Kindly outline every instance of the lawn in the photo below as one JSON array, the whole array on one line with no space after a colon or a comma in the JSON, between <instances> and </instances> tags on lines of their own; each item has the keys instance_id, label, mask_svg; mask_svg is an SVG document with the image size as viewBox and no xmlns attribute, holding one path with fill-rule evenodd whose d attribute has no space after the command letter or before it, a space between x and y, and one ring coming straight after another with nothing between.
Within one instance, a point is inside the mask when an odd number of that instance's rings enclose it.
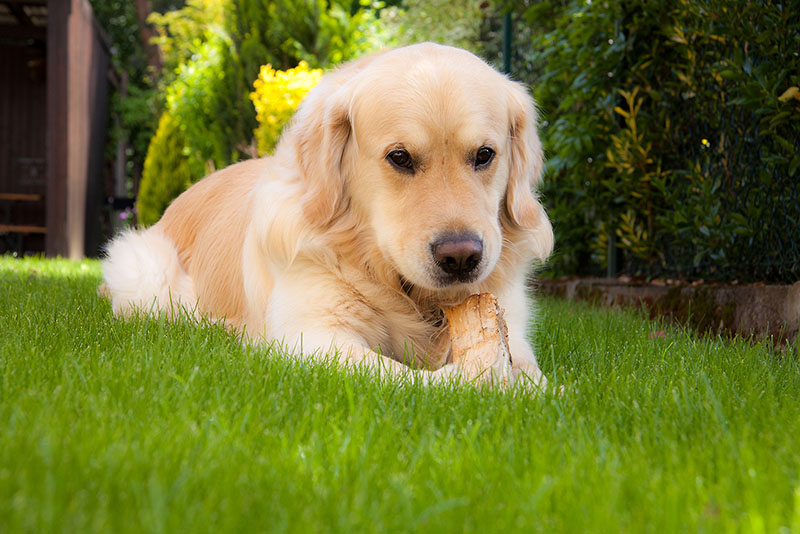
<instances>
[{"instance_id":1,"label":"lawn","mask_svg":"<svg viewBox=\"0 0 800 534\"><path fill-rule=\"evenodd\" d=\"M112 317L109 303L97 297L98 263L0 258L0 532L258 532L262 531L601 532L800 532L800 369L797 346L779 353L763 343L704 338L630 313L612 312L549 299L541 300L539 326L532 334L544 372L567 389L564 395L476 391L468 386L379 383L367 374L347 374L324 363L297 363L277 351L244 346L219 327L142 319L119 321Z\"/></svg>"}]
</instances>

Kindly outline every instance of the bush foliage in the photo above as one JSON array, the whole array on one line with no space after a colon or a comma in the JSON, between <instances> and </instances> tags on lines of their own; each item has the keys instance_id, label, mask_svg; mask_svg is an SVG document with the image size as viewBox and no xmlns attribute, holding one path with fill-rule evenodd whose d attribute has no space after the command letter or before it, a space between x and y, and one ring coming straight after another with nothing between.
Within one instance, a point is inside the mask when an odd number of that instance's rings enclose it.
<instances>
[{"instance_id":1,"label":"bush foliage","mask_svg":"<svg viewBox=\"0 0 800 534\"><path fill-rule=\"evenodd\" d=\"M140 223L152 222L151 215L142 216L141 211L167 205L180 191L172 187L180 181L172 175L180 176L184 189L207 174L211 170L226 166L242 158L255 156L257 151L253 143L253 133L259 124L249 94L263 64L268 63L278 69L288 69L303 61L313 67L327 67L358 56L385 43L375 11L379 6L355 4L347 0L188 0L184 8L150 18L159 31L158 43L165 57L164 89L166 101L163 113L168 116L167 124L178 123L152 138L147 157L151 162L144 171L141 188L172 197L139 201ZM167 147L179 147L178 155L168 153ZM182 181L186 171L191 173L189 181ZM153 182L164 182L172 185L163 187Z\"/></svg>"},{"instance_id":2,"label":"bush foliage","mask_svg":"<svg viewBox=\"0 0 800 534\"><path fill-rule=\"evenodd\" d=\"M543 129L550 173L545 195L557 236L557 253L553 266L558 274L602 274L609 260L609 238L614 239L622 257L621 266L626 273L659 276L795 281L800 275L800 199L798 193L800 110L797 88L800 84L800 5L794 3L752 2L744 4L730 0L683 0L679 2L649 2L642 0L539 2L516 12L520 23L536 28L531 41L519 44L527 70L517 74L532 82L546 122Z\"/></svg>"},{"instance_id":3,"label":"bush foliage","mask_svg":"<svg viewBox=\"0 0 800 534\"><path fill-rule=\"evenodd\" d=\"M198 164L199 160L187 157L184 151L187 144L182 134L179 122L168 113L163 113L160 119L159 125L145 160L143 173L144 177L141 184L137 201L139 223L146 226L156 222L172 200L189 186L192 180L200 171L192 166Z\"/></svg>"},{"instance_id":4,"label":"bush foliage","mask_svg":"<svg viewBox=\"0 0 800 534\"><path fill-rule=\"evenodd\" d=\"M407 45L426 41L430 41L463 48L484 56L486 45L486 20L494 15L496 11L489 1L483 0L405 0L398 6L389 8L381 13L381 18L386 21L388 30L397 41L397 45Z\"/></svg>"},{"instance_id":5,"label":"bush foliage","mask_svg":"<svg viewBox=\"0 0 800 534\"><path fill-rule=\"evenodd\" d=\"M185 8L154 17L169 73L165 76L166 113L180 125L170 130L180 142L156 135L151 146L155 159L167 152L156 144L180 145L185 164L174 158L148 168L162 172L144 179L173 181L167 163L183 166L175 174L192 173L187 185L212 169L270 150L299 99L264 81L249 95L263 64L271 65L265 78L299 65L323 69L385 45L430 39L466 47L498 65L500 20L503 9L510 9L515 21L514 76L530 83L541 108L549 174L544 193L557 236L557 250L551 265L553 274L604 274L610 261L630 275L751 280L793 281L800 277L800 189L796 186L800 164L800 4L763 1L742 4L733 0L683 0L668 3L639 0L560 0L499 4L468 0L428 3L411 0L376 3L341 0L189 0Z\"/></svg>"},{"instance_id":6,"label":"bush foliage","mask_svg":"<svg viewBox=\"0 0 800 534\"><path fill-rule=\"evenodd\" d=\"M259 125L254 132L257 142L259 154L263 155L271 152L278 142L282 130L296 110L302 100L311 89L318 84L322 76L322 69L310 69L305 61L301 61L297 67L284 71L277 71L268 64L262 67L258 77L254 83L254 91L249 94L256 111Z\"/></svg>"}]
</instances>

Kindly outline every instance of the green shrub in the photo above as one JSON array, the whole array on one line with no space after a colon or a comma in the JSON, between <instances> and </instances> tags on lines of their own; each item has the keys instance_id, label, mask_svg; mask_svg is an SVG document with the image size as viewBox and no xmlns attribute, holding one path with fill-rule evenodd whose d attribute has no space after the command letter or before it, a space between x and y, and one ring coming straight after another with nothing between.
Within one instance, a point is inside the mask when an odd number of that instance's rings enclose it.
<instances>
[{"instance_id":1,"label":"green shrub","mask_svg":"<svg viewBox=\"0 0 800 534\"><path fill-rule=\"evenodd\" d=\"M189 184L201 178L211 170L226 166L242 158L255 156L257 151L252 133L258 125L249 94L263 64L268 63L278 69L288 69L303 61L314 67L329 66L357 56L382 44L381 25L375 14L376 5L357 6L351 10L352 2L343 0L270 1L264 0L189 0L184 8L150 18L159 31L158 43L165 57L164 85L166 126L153 140L148 152L149 168L141 188L149 195L166 195L157 200L150 198L143 202L151 210L162 209ZM154 213L139 215L142 223L153 222ZM163 173L177 167L181 167L177 177ZM168 145L178 152L169 154L163 149ZM156 186L156 181L163 181L170 185Z\"/></svg>"},{"instance_id":2,"label":"green shrub","mask_svg":"<svg viewBox=\"0 0 800 534\"><path fill-rule=\"evenodd\" d=\"M277 71L269 65L262 66L258 79L254 82L254 91L249 95L257 112L258 127L254 132L260 154L269 154L277 144L283 129L303 99L313 87L317 85L321 79L323 72L319 69L309 70L307 62L301 61L297 67L284 71Z\"/></svg>"},{"instance_id":3,"label":"green shrub","mask_svg":"<svg viewBox=\"0 0 800 534\"><path fill-rule=\"evenodd\" d=\"M127 185L131 188L141 175L142 168L149 142L155 132L158 121L158 114L153 105L155 92L154 85L148 67L147 56L141 38L135 2L116 0L89 0L93 11L110 42L110 59L117 77L126 77L126 83L112 84L109 88L109 119L106 146L106 158L110 161L114 159L118 141L124 143L127 149L125 174L130 180Z\"/></svg>"},{"instance_id":4,"label":"green shrub","mask_svg":"<svg viewBox=\"0 0 800 534\"><path fill-rule=\"evenodd\" d=\"M150 144L144 164L143 174L136 205L139 223L144 226L155 224L171 201L187 188L201 170L197 168L197 159L187 157L184 151L186 147L185 139L181 132L180 124L167 111L161 116L157 131Z\"/></svg>"},{"instance_id":5,"label":"green shrub","mask_svg":"<svg viewBox=\"0 0 800 534\"><path fill-rule=\"evenodd\" d=\"M430 41L467 49L479 55L483 54L485 45L483 32L484 20L491 15L493 11L485 0L403 0L399 7L389 8L381 16L389 26L393 35L401 46L426 41Z\"/></svg>"},{"instance_id":6,"label":"green shrub","mask_svg":"<svg viewBox=\"0 0 800 534\"><path fill-rule=\"evenodd\" d=\"M226 80L230 58L228 44L223 37L211 34L188 62L178 67L173 81L166 89L165 110L161 117L156 135L151 140L145 161L137 204L140 224L147 225L156 222L171 201L193 183L217 168L223 167L237 160L240 154L230 140L246 137L236 129L241 124L230 111L238 102L237 94Z\"/></svg>"},{"instance_id":7,"label":"green shrub","mask_svg":"<svg viewBox=\"0 0 800 534\"><path fill-rule=\"evenodd\" d=\"M222 168L240 159L243 149L250 137L249 122L242 120L242 116L252 114L252 106L243 108L237 85L231 82L238 74L234 65L234 55L230 41L224 33L209 35L206 41L200 45L191 59L178 67L175 80L166 88L166 109L181 126L181 131L186 143L184 153L189 157L199 160L205 164L196 167L202 172L192 180L201 179L205 173L202 169Z\"/></svg>"},{"instance_id":8,"label":"green shrub","mask_svg":"<svg viewBox=\"0 0 800 534\"><path fill-rule=\"evenodd\" d=\"M572 0L563 2L538 2L515 13L520 20L534 29L532 40L520 46L527 71L514 73L532 83L544 118L543 135L548 157L549 178L544 194L555 227L557 251L552 267L557 274L601 274L606 269L609 235L621 250L625 273L655 276L755 279L793 281L800 277L800 203L797 182L800 107L791 88L800 85L799 31L800 4L757 2L743 4L732 0L686 0L674 3L621 0L594 2Z\"/></svg>"}]
</instances>

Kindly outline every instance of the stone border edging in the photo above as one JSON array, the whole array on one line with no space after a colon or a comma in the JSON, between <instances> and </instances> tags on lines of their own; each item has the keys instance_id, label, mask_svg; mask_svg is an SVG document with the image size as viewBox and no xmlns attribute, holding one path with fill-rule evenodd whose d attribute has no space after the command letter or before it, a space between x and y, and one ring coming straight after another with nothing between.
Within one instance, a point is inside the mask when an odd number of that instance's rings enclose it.
<instances>
[{"instance_id":1,"label":"stone border edging","mask_svg":"<svg viewBox=\"0 0 800 534\"><path fill-rule=\"evenodd\" d=\"M725 333L762 338L772 336L777 343L794 343L797 339L800 320L800 282L790 285L729 285L710 282L697 284L683 283L644 283L628 282L617 279L556 279L552 280L537 280L533 285L543 293L573 300L580 300L611 307L636 307L646 309L651 317L660 316L668 317L702 332Z\"/></svg>"}]
</instances>

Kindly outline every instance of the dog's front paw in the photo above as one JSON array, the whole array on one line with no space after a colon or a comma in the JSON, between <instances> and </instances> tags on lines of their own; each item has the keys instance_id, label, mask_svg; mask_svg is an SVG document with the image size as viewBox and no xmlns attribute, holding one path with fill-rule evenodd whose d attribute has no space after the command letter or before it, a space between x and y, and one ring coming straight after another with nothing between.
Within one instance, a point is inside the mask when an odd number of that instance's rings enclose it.
<instances>
[{"instance_id":1,"label":"dog's front paw","mask_svg":"<svg viewBox=\"0 0 800 534\"><path fill-rule=\"evenodd\" d=\"M430 376L431 378L431 383L444 383L452 381L460 381L465 379L466 374L463 366L459 363L451 363L446 365L435 371L431 372Z\"/></svg>"},{"instance_id":2,"label":"dog's front paw","mask_svg":"<svg viewBox=\"0 0 800 534\"><path fill-rule=\"evenodd\" d=\"M480 368L462 363L452 363L444 366L431 374L431 383L446 383L450 381L456 382L467 383L482 388L509 388L513 383L513 371L509 361L499 358L492 366L485 368Z\"/></svg>"},{"instance_id":3,"label":"dog's front paw","mask_svg":"<svg viewBox=\"0 0 800 534\"><path fill-rule=\"evenodd\" d=\"M563 395L566 391L564 385L554 385L550 384L545 376L535 363L524 361L515 361L512 370L513 379L516 391L525 391L535 393L550 392L557 395Z\"/></svg>"}]
</instances>

